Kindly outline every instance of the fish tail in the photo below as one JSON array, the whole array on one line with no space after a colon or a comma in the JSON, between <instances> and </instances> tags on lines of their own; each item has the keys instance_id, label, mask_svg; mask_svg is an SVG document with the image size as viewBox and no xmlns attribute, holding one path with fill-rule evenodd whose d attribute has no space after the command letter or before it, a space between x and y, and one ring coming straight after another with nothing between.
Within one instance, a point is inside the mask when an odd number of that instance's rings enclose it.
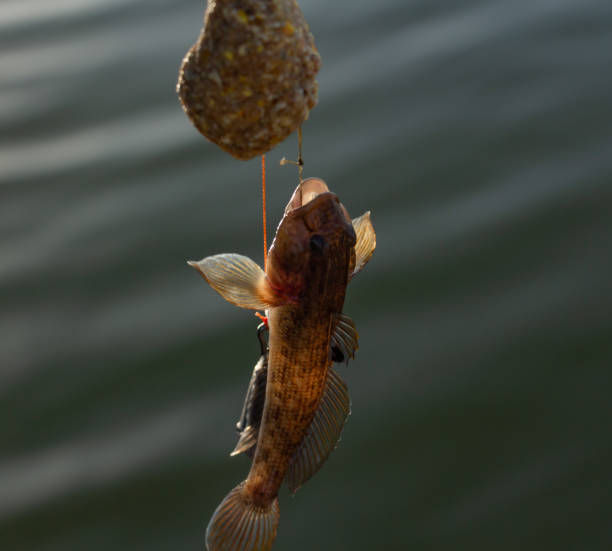
<instances>
[{"instance_id":1,"label":"fish tail","mask_svg":"<svg viewBox=\"0 0 612 551\"><path fill-rule=\"evenodd\" d=\"M280 515L277 496L269 505L258 505L254 503L252 498L245 490L245 483L243 482L231 491L216 509L208 525L206 532L206 546L209 551L269 551L275 539Z\"/></svg>"}]
</instances>

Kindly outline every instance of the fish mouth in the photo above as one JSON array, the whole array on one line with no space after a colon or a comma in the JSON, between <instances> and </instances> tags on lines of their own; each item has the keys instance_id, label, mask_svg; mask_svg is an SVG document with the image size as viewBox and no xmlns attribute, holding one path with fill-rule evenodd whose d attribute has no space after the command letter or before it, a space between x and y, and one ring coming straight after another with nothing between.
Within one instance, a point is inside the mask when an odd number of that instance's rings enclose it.
<instances>
[{"instance_id":1,"label":"fish mouth","mask_svg":"<svg viewBox=\"0 0 612 551\"><path fill-rule=\"evenodd\" d=\"M294 220L301 219L309 232L325 231L333 231L333 228L342 228L350 234L354 235L350 216L336 194L330 191L326 183L320 178L313 177L304 180L298 185L285 209L285 217Z\"/></svg>"},{"instance_id":2,"label":"fish mouth","mask_svg":"<svg viewBox=\"0 0 612 551\"><path fill-rule=\"evenodd\" d=\"M305 179L298 185L285 209L285 214L291 213L303 207L312 202L315 198L324 193L330 193L329 189L325 182L319 178L313 178L315 177Z\"/></svg>"},{"instance_id":3,"label":"fish mouth","mask_svg":"<svg viewBox=\"0 0 612 551\"><path fill-rule=\"evenodd\" d=\"M327 200L338 204L343 214L346 221L350 222L350 217L344 206L339 200L336 194L330 191L326 183L320 178L312 177L304 180L297 186L290 200L285 209L284 214L287 215L297 216L310 210L315 210L323 205Z\"/></svg>"}]
</instances>

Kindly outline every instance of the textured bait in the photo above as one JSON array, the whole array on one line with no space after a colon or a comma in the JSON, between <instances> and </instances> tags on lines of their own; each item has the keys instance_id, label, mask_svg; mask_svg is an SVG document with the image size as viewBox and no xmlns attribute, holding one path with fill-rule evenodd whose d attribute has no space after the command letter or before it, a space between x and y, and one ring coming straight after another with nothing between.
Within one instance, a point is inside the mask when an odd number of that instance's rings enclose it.
<instances>
[{"instance_id":1,"label":"textured bait","mask_svg":"<svg viewBox=\"0 0 612 551\"><path fill-rule=\"evenodd\" d=\"M320 66L320 58L308 27L300 8L295 0L209 0L204 20L204 26L196 42L186 54L180 68L177 91L184 110L194 125L204 136L235 157L245 160L264 153L283 140L305 120L317 101L318 85L315 78Z\"/></svg>"}]
</instances>

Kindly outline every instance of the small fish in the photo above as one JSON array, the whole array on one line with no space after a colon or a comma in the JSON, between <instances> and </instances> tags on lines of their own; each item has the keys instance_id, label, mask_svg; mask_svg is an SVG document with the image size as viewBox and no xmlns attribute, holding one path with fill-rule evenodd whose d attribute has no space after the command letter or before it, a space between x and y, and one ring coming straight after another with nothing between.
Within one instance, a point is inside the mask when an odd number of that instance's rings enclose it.
<instances>
[{"instance_id":1,"label":"small fish","mask_svg":"<svg viewBox=\"0 0 612 551\"><path fill-rule=\"evenodd\" d=\"M198 262L189 262L222 297L240 307L266 311L269 328L265 398L250 471L246 480L231 491L214 512L206 531L206 544L209 551L268 551L276 536L279 519L278 490L285 479L292 493L317 472L336 445L350 408L347 386L331 367L333 355L345 359L353 356L358 344L358 337L354 324L342 311L347 284L351 277L363 268L373 254L377 239L368 212L351 222L346 209L320 178L308 178L297 187L286 208L269 252L266 273L249 258L235 254L224 254L208 257ZM240 420L246 423L255 410L247 405ZM262 367L267 355L262 353Z\"/></svg>"}]
</instances>

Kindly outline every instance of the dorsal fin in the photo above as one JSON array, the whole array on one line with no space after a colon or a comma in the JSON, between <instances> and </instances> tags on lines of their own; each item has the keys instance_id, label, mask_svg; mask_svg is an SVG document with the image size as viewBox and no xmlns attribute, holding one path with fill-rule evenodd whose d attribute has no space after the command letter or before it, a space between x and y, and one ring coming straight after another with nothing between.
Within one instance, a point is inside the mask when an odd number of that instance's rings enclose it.
<instances>
[{"instance_id":1,"label":"dorsal fin","mask_svg":"<svg viewBox=\"0 0 612 551\"><path fill-rule=\"evenodd\" d=\"M347 315L341 313L336 315L336 321L331 339L331 346L332 360L336 362L345 362L348 364L349 359L353 359L358 346L359 337L353 320Z\"/></svg>"},{"instance_id":2,"label":"dorsal fin","mask_svg":"<svg viewBox=\"0 0 612 551\"><path fill-rule=\"evenodd\" d=\"M291 492L294 493L319 470L336 446L347 418L350 412L350 399L347 386L330 365L322 397L312 422L291 461L286 476L286 480Z\"/></svg>"},{"instance_id":3,"label":"dorsal fin","mask_svg":"<svg viewBox=\"0 0 612 551\"><path fill-rule=\"evenodd\" d=\"M370 210L359 217L352 220L352 224L356 234L356 243L354 248L355 252L355 266L350 276L351 278L363 268L371 258L376 247L376 235L370 219Z\"/></svg>"}]
</instances>

